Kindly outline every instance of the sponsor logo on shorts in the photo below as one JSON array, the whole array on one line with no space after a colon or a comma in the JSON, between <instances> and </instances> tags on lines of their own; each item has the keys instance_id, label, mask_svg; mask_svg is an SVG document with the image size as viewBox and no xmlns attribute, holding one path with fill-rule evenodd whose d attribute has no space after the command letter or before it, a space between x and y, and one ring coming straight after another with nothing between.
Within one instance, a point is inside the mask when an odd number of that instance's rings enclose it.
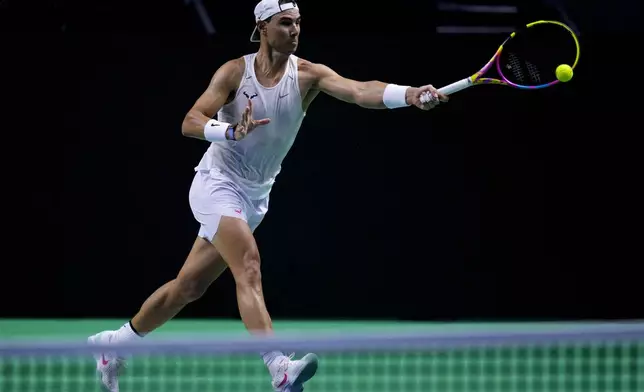
<instances>
[{"instance_id":1,"label":"sponsor logo on shorts","mask_svg":"<svg viewBox=\"0 0 644 392\"><path fill-rule=\"evenodd\" d=\"M238 214L241 214L242 210L240 209L234 209L234 212Z\"/></svg>"}]
</instances>

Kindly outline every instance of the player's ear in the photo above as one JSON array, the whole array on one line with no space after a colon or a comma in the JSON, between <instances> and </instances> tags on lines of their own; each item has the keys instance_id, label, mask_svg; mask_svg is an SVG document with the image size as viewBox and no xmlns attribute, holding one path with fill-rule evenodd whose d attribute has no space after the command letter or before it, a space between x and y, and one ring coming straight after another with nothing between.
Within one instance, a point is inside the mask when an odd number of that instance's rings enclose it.
<instances>
[{"instance_id":1,"label":"player's ear","mask_svg":"<svg viewBox=\"0 0 644 392\"><path fill-rule=\"evenodd\" d=\"M267 31L268 21L259 21L258 24L258 29L260 32L260 34L265 36L267 35Z\"/></svg>"}]
</instances>

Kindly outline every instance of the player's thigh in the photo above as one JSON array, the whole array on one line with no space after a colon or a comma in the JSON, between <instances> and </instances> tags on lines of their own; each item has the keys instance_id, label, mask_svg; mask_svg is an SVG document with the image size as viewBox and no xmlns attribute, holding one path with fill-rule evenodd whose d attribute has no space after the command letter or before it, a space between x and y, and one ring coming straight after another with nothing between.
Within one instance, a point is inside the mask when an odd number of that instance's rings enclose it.
<instances>
[{"instance_id":1,"label":"player's thigh","mask_svg":"<svg viewBox=\"0 0 644 392\"><path fill-rule=\"evenodd\" d=\"M220 221L218 230L213 241L214 246L223 257L238 283L241 279L255 281L259 279L260 275L260 260L258 248L252 232L247 222L241 219L227 216L223 216Z\"/></svg>"},{"instance_id":2,"label":"player's thigh","mask_svg":"<svg viewBox=\"0 0 644 392\"><path fill-rule=\"evenodd\" d=\"M180 280L186 283L195 285L197 289L204 290L226 270L227 266L222 256L212 244L203 238L197 237L189 254L177 277Z\"/></svg>"}]
</instances>

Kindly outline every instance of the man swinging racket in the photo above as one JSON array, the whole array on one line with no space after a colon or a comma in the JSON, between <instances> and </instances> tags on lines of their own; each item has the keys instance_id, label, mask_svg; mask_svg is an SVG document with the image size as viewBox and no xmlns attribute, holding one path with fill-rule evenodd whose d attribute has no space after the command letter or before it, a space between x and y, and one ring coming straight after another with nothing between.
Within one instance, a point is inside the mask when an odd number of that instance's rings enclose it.
<instances>
[{"instance_id":1,"label":"man swinging racket","mask_svg":"<svg viewBox=\"0 0 644 392\"><path fill-rule=\"evenodd\" d=\"M297 57L293 54L298 48L301 17L297 3L289 0L261 0L255 8L256 26L250 41L261 43L258 52L228 61L215 72L207 88L186 115L182 125L182 135L211 142L196 169L196 173L189 194L191 208L200 227L195 243L177 277L161 287L148 298L135 316L118 330L101 332L88 338L91 344L122 343L139 339L161 326L180 312L183 307L201 297L226 268L230 268L235 280L238 306L242 320L249 332L256 335L273 335L272 322L263 297L259 253L253 234L267 212L270 192L283 160L292 146L309 106L320 92L368 109L393 109L415 106L423 110L431 109L448 98L429 85L416 88L377 81L360 82L342 77L325 65L313 63ZM260 353L271 375L273 390L283 392L302 392L304 383L317 371L318 357L311 353L297 360L277 350ZM116 353L97 353L95 357L102 385L110 392L119 392L118 377L126 359ZM421 102L421 94L428 94L431 98L428 103Z\"/></svg>"}]
</instances>

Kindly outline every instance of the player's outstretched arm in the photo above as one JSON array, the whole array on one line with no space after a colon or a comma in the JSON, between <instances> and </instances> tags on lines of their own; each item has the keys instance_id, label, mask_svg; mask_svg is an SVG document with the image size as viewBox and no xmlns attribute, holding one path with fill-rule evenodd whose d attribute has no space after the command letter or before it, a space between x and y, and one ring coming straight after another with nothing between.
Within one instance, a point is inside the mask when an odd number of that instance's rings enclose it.
<instances>
[{"instance_id":1,"label":"player's outstretched arm","mask_svg":"<svg viewBox=\"0 0 644 392\"><path fill-rule=\"evenodd\" d=\"M391 109L413 105L424 110L428 110L434 107L440 102L445 102L449 99L440 93L431 85L419 87L402 86L376 81L361 82L342 77L326 65L303 62L301 68L312 80L312 87L324 92L333 97L349 103L353 103L365 108L376 109ZM420 97L424 92L428 92L437 99L425 103L421 102Z\"/></svg>"},{"instance_id":2,"label":"player's outstretched arm","mask_svg":"<svg viewBox=\"0 0 644 392\"><path fill-rule=\"evenodd\" d=\"M252 108L250 104L243 116L241 124L230 124L211 119L228 100L231 95L238 89L244 70L243 60L237 59L226 62L217 70L211 80L209 85L185 116L182 125L182 134L185 136L209 141L238 140L244 137L250 130L250 125L261 125L268 120L252 121Z\"/></svg>"}]
</instances>

